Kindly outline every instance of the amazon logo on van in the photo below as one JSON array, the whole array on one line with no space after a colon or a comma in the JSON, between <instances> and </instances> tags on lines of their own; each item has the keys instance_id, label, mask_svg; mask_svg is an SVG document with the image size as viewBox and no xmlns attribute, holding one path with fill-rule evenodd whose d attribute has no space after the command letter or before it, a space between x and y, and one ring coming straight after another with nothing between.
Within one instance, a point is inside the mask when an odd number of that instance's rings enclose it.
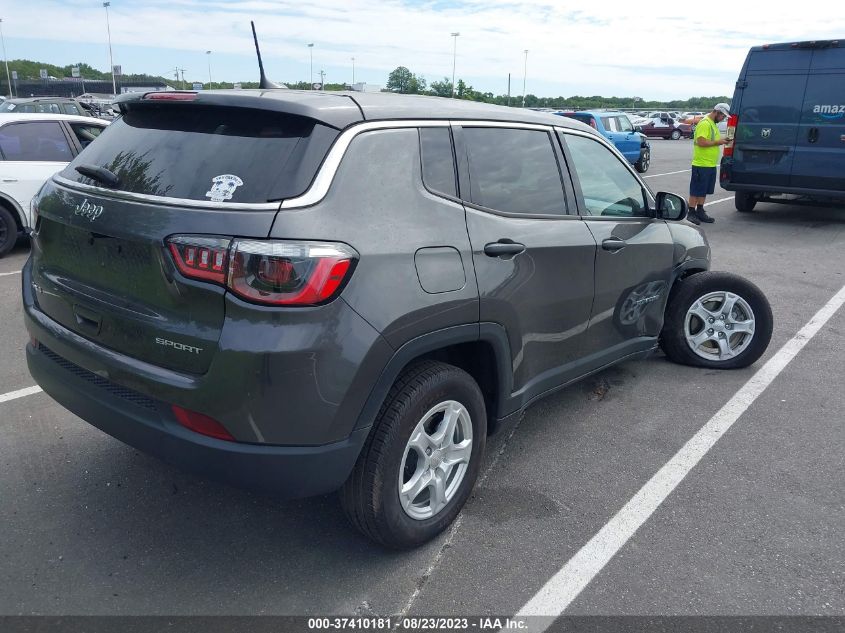
<instances>
[{"instance_id":1,"label":"amazon logo on van","mask_svg":"<svg viewBox=\"0 0 845 633\"><path fill-rule=\"evenodd\" d=\"M823 118L832 119L836 119L845 117L845 104L841 105L815 105L813 109L813 114L820 114Z\"/></svg>"}]
</instances>

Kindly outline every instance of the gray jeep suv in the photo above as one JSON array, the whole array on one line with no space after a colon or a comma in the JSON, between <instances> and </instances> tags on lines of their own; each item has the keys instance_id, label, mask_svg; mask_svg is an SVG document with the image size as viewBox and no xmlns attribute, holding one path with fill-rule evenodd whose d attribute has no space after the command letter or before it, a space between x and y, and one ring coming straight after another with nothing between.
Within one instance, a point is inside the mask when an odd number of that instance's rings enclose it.
<instances>
[{"instance_id":1,"label":"gray jeep suv","mask_svg":"<svg viewBox=\"0 0 845 633\"><path fill-rule=\"evenodd\" d=\"M371 538L390 547L411 547L432 538L454 520L475 484L489 431L539 398L617 362L647 356L660 345L672 360L709 367L744 367L759 358L770 340L772 321L769 305L757 287L733 275L708 272L710 252L703 233L683 221L687 204L674 194L653 194L619 153L586 125L552 115L429 97L269 90L127 95L118 101L122 116L44 187L36 199L37 222L23 280L29 370L46 392L72 412L127 444L206 475L295 497L340 491L341 502L352 523Z\"/></svg>"}]
</instances>

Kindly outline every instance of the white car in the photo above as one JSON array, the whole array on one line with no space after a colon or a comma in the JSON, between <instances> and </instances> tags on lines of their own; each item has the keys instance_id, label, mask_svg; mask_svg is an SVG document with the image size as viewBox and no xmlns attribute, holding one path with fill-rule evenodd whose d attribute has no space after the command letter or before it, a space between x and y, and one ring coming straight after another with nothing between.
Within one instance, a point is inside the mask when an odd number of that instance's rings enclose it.
<instances>
[{"instance_id":1,"label":"white car","mask_svg":"<svg viewBox=\"0 0 845 633\"><path fill-rule=\"evenodd\" d=\"M45 181L65 166L105 129L109 122L89 117L57 114L28 114L0 113L0 258L11 250L22 233L32 226L30 203Z\"/></svg>"}]
</instances>

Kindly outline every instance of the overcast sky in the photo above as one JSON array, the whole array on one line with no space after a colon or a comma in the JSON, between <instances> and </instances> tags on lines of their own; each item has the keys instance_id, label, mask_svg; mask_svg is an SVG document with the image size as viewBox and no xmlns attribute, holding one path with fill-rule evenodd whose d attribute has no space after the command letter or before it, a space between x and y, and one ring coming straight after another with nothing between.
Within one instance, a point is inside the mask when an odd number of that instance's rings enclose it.
<instances>
[{"instance_id":1,"label":"overcast sky","mask_svg":"<svg viewBox=\"0 0 845 633\"><path fill-rule=\"evenodd\" d=\"M355 80L384 85L391 70L402 64L431 82L452 74L453 40L449 33L457 31L457 76L482 91L506 94L508 73L512 74L512 95L522 95L525 54L527 48L527 92L542 96L575 95L638 96L648 99L666 99L730 94L748 47L768 42L845 38L845 3L840 0L698 2L694 0L666 0L553 2L549 0L403 0L380 2L368 0L333 0L287 1L111 0L110 15L114 60L127 73L149 73L172 77L175 66L185 68L188 81L208 81L208 60L214 81L258 80L248 21L255 19L268 76L280 82L310 79L309 43L313 43L314 81L324 69L327 82L352 82L352 56L355 60ZM109 68L105 12L101 1L5 0L0 6L7 55L62 65L81 61L103 70Z\"/></svg>"}]
</instances>

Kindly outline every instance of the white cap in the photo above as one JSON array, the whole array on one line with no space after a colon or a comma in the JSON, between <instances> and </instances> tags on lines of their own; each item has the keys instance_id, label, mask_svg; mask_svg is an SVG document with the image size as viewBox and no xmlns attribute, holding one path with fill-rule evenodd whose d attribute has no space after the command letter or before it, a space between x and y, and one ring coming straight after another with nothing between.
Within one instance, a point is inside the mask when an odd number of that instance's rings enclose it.
<instances>
[{"instance_id":1,"label":"white cap","mask_svg":"<svg viewBox=\"0 0 845 633\"><path fill-rule=\"evenodd\" d=\"M726 103L717 103L711 110L716 111L723 113L726 117L730 117L730 105Z\"/></svg>"}]
</instances>

